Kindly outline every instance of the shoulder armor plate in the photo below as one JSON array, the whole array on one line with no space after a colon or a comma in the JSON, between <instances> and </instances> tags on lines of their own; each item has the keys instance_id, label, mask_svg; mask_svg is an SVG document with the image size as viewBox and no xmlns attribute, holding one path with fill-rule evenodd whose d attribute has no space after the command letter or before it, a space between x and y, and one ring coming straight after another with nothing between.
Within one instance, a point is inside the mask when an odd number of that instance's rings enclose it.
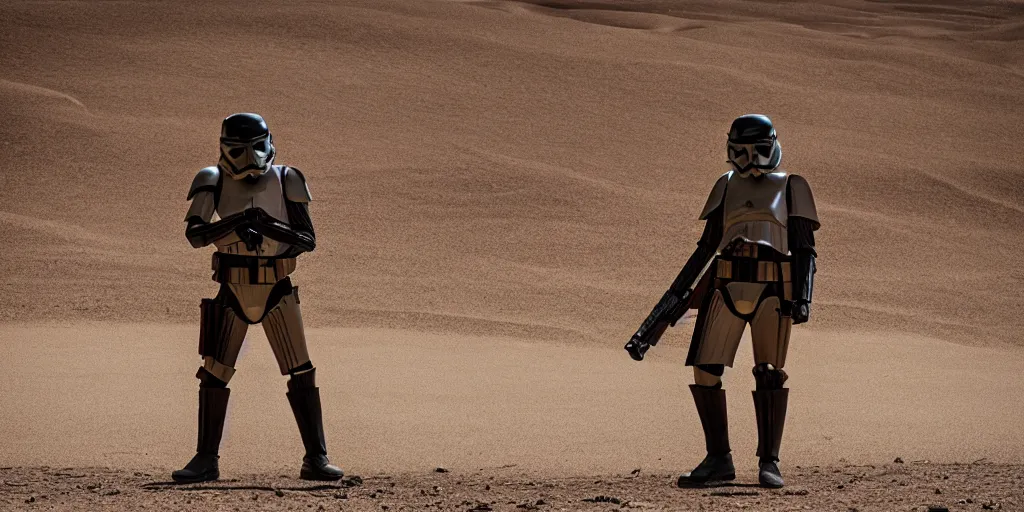
<instances>
[{"instance_id":1,"label":"shoulder armor plate","mask_svg":"<svg viewBox=\"0 0 1024 512\"><path fill-rule=\"evenodd\" d=\"M301 171L293 167L284 167L283 183L285 196L288 201L299 203L309 203L312 199L306 181Z\"/></svg>"},{"instance_id":2,"label":"shoulder armor plate","mask_svg":"<svg viewBox=\"0 0 1024 512\"><path fill-rule=\"evenodd\" d=\"M795 175L790 175L788 184L789 190L789 215L793 216L806 218L813 221L815 230L820 227L820 223L811 189L806 179L801 176Z\"/></svg>"},{"instance_id":3,"label":"shoulder armor plate","mask_svg":"<svg viewBox=\"0 0 1024 512\"><path fill-rule=\"evenodd\" d=\"M725 196L725 193L728 182L734 171L727 171L717 180L699 217L700 220L706 220L709 215L722 203Z\"/></svg>"},{"instance_id":4,"label":"shoulder armor plate","mask_svg":"<svg viewBox=\"0 0 1024 512\"><path fill-rule=\"evenodd\" d=\"M198 193L204 190L216 191L220 185L221 174L219 170L216 166L204 168L197 173L191 185L186 199L190 200Z\"/></svg>"}]
</instances>

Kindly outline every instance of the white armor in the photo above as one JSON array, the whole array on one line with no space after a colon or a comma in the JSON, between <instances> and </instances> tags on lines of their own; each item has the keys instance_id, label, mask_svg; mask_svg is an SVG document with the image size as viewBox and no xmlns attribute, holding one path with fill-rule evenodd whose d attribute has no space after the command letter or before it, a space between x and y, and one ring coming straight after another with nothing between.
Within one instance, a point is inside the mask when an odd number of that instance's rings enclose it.
<instances>
[{"instance_id":1,"label":"white armor","mask_svg":"<svg viewBox=\"0 0 1024 512\"><path fill-rule=\"evenodd\" d=\"M290 222L285 206L285 198L293 202L306 203L312 200L305 180L297 173L284 166L274 165L252 182L245 180L222 179L222 174L217 167L208 167L201 170L194 179L189 194L192 203L186 215L186 220L196 215L206 222L215 221L214 214L221 218L252 208L261 208L271 216L285 223ZM219 253L269 257L283 255L290 246L267 238L253 251L248 250L236 234L232 233L214 242ZM215 191L219 185L219 193Z\"/></svg>"},{"instance_id":2,"label":"white armor","mask_svg":"<svg viewBox=\"0 0 1024 512\"><path fill-rule=\"evenodd\" d=\"M751 174L742 175L729 170L717 181L699 217L703 221L720 205L724 206L723 215L723 235L719 250L723 249L737 239L750 243L770 246L783 255L789 254L786 226L789 215L800 216L818 222L816 210L809 186L803 178L797 175L789 175L781 171L764 174L756 177Z\"/></svg>"},{"instance_id":3,"label":"white armor","mask_svg":"<svg viewBox=\"0 0 1024 512\"><path fill-rule=\"evenodd\" d=\"M277 284L295 269L295 258L277 258L275 266L261 269L254 285L246 268L230 268L223 280L241 309L242 319L230 314L226 322L223 343L217 356L204 356L204 369L227 383L234 371L233 366L249 324L261 322L277 358L282 374L309 361L297 295L289 293L267 310L269 299ZM273 218L286 224L290 221L285 200L297 203L309 203L311 199L307 184L300 173L286 166L272 165L263 174L243 180L225 179L224 173L215 166L202 169L194 179L188 195L192 202L186 214L186 220L196 217L207 223L255 208L260 208ZM283 256L291 246L266 237L251 251L233 231L213 242L217 250L214 256L214 271L218 266L219 254L273 258Z\"/></svg>"},{"instance_id":4,"label":"white armor","mask_svg":"<svg viewBox=\"0 0 1024 512\"><path fill-rule=\"evenodd\" d=\"M766 286L782 286L782 299L793 299L789 262L760 261L752 282L728 282L712 291L704 322L696 336L700 338L694 352L693 365L723 365L732 367L742 334L750 323L756 363L769 363L778 368L784 366L792 320L779 315L780 297L764 296ZM793 216L803 217L818 223L817 212L809 186L803 177L778 171L757 176L729 171L722 175L716 183L699 218L706 221L712 213L721 209L723 235L717 251L730 246L734 248L732 254L748 257L757 255L757 246L767 246L784 256L790 254L786 221ZM731 264L727 259L719 259L717 265L719 278L730 276ZM707 380L698 368L698 379Z\"/></svg>"}]
</instances>

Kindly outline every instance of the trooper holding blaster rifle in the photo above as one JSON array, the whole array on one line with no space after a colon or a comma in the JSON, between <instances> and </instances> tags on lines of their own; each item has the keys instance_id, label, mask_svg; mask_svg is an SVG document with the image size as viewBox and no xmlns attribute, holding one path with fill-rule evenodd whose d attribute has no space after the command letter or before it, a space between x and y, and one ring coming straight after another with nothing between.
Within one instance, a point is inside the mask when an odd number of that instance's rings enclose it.
<instances>
[{"instance_id":1,"label":"trooper holding blaster rifle","mask_svg":"<svg viewBox=\"0 0 1024 512\"><path fill-rule=\"evenodd\" d=\"M707 222L697 248L671 286L625 347L634 360L640 361L651 346L693 306L699 308L686 364L694 367L695 383L690 387L705 435L707 455L694 470L679 477L679 486L707 484L736 479L728 433L726 398L721 379L726 366L732 367L741 336L750 323L754 352L756 389L753 394L758 430L759 484L776 489L784 484L778 463L789 390L782 386L788 377L783 370L792 326L809 320L816 257L814 233L820 226L810 186L804 178L778 170L782 154L772 122L766 116L751 114L734 119L728 135L727 152L732 169L718 179L699 218Z\"/></svg>"}]
</instances>

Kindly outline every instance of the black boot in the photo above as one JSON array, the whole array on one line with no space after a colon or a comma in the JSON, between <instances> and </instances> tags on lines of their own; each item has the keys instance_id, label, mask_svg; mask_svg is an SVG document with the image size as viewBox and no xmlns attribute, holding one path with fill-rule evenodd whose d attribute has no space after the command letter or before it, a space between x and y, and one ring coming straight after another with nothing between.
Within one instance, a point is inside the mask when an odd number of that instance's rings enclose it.
<instances>
[{"instance_id":1,"label":"black boot","mask_svg":"<svg viewBox=\"0 0 1024 512\"><path fill-rule=\"evenodd\" d=\"M758 431L758 446L756 454L759 458L759 481L761 486L771 488L781 488L785 484L777 464L782 437L788 402L788 387L779 389L764 389L752 391L754 400Z\"/></svg>"},{"instance_id":2,"label":"black boot","mask_svg":"<svg viewBox=\"0 0 1024 512\"><path fill-rule=\"evenodd\" d=\"M327 456L323 425L321 403L318 389L315 385L315 369L292 377L288 383L289 391L287 395L299 428L301 438L306 451L300 473L300 479L331 481L341 479L345 473L339 468L331 464Z\"/></svg>"},{"instance_id":3,"label":"black boot","mask_svg":"<svg viewBox=\"0 0 1024 512\"><path fill-rule=\"evenodd\" d=\"M719 386L713 388L696 385L689 385L703 427L706 444L707 456L694 470L679 477L678 484L681 487L706 484L710 482L735 480L735 469L732 460L728 434L728 423L725 391Z\"/></svg>"},{"instance_id":4,"label":"black boot","mask_svg":"<svg viewBox=\"0 0 1024 512\"><path fill-rule=\"evenodd\" d=\"M199 398L198 431L197 453L185 467L172 473L172 479L179 483L193 483L216 480L219 478L219 445L221 440L230 390L225 388L200 387Z\"/></svg>"}]
</instances>

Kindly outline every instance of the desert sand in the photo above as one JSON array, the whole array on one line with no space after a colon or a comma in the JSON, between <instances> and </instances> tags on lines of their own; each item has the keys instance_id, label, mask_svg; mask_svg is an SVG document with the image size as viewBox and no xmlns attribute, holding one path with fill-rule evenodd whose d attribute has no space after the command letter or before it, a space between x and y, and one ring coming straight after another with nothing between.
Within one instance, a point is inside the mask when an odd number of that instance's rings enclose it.
<instances>
[{"instance_id":1,"label":"desert sand","mask_svg":"<svg viewBox=\"0 0 1024 512\"><path fill-rule=\"evenodd\" d=\"M276 139L279 162L299 167L310 181L319 248L301 259L295 275L325 407L329 453L352 475L398 475L429 490L437 465L458 474L514 468L519 482L584 482L641 469L652 489L700 461L703 444L683 362L692 322L672 329L642 364L631 361L621 348L689 256L703 226L695 219L715 179L726 170L724 135L732 118L750 111L770 115L779 129L784 168L811 181L822 222L812 319L795 330L788 364L791 407L783 449L783 471L823 496L837 485L797 466L837 471L905 459L909 484L926 490L936 474L972 485L976 461L1019 483L1024 455L1023 229L1024 166L1019 139L1024 107L1024 3L990 0L932 2L574 1L368 1L258 3L5 2L0 22L0 141L5 160L0 188L0 375L0 464L13 483L26 479L55 495L67 484L43 468L98 472L124 484L122 500L154 495L132 491L188 461L194 446L199 299L214 294L207 250L193 250L183 238L186 189L198 169L216 162L219 120L236 111L264 114ZM222 475L247 481L296 472L300 443L264 333L254 328L239 363L222 454ZM742 481L755 482L749 339L727 379L733 442ZM734 506L704 495L657 494L656 506ZM1007 509L1024 505L1024 495L1007 492L962 503L939 496L949 507L979 508L985 498ZM27 489L7 484L0 503L26 507ZM798 495L778 492L773 507L803 507Z\"/></svg>"}]
</instances>

